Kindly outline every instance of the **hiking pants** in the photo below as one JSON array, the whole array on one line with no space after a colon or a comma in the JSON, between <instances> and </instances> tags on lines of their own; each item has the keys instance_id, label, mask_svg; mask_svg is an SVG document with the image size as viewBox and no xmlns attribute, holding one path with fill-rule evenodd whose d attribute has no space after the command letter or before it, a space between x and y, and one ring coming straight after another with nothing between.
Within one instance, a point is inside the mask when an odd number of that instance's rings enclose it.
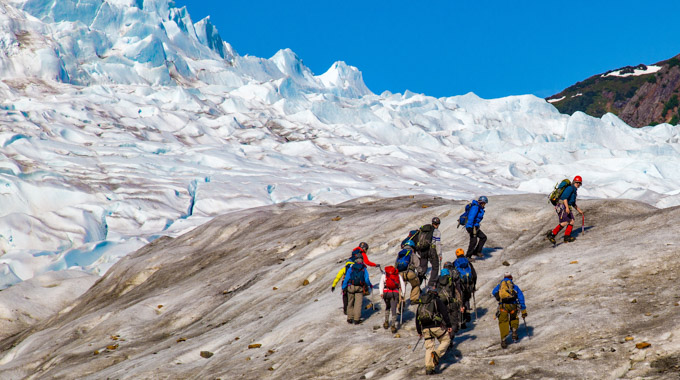
<instances>
[{"instance_id":1,"label":"hiking pants","mask_svg":"<svg viewBox=\"0 0 680 380\"><path fill-rule=\"evenodd\" d=\"M391 325L394 326L396 325L396 320L397 308L399 301L399 292L387 292L387 291L383 293L383 299L386 305L385 312L385 322L389 322L390 311L391 312L392 318Z\"/></svg>"},{"instance_id":2,"label":"hiking pants","mask_svg":"<svg viewBox=\"0 0 680 380\"><path fill-rule=\"evenodd\" d=\"M342 291L343 307L343 311L346 316L347 314L348 296L347 291L345 290Z\"/></svg>"},{"instance_id":3,"label":"hiking pants","mask_svg":"<svg viewBox=\"0 0 680 380\"><path fill-rule=\"evenodd\" d=\"M468 230L469 235L470 239L468 249L466 255L469 258L473 256L473 255L482 256L482 250L487 240L487 236L481 231L480 227L476 227L477 232L476 233L476 238L474 235L474 228Z\"/></svg>"},{"instance_id":4,"label":"hiking pants","mask_svg":"<svg viewBox=\"0 0 680 380\"><path fill-rule=\"evenodd\" d=\"M500 304L499 309L500 313L498 318L501 340L505 340L505 339L509 333L511 328L516 331L519 329L519 320L518 318L519 308L517 304Z\"/></svg>"},{"instance_id":5,"label":"hiking pants","mask_svg":"<svg viewBox=\"0 0 680 380\"><path fill-rule=\"evenodd\" d=\"M363 300L364 291L362 286L348 285L347 287L348 299L347 316L348 320L360 321L361 315Z\"/></svg>"},{"instance_id":6,"label":"hiking pants","mask_svg":"<svg viewBox=\"0 0 680 380\"><path fill-rule=\"evenodd\" d=\"M420 281L418 275L412 270L410 269L405 272L402 272L401 275L403 280L411 285L411 290L409 299L413 305L420 297Z\"/></svg>"},{"instance_id":7,"label":"hiking pants","mask_svg":"<svg viewBox=\"0 0 680 380\"><path fill-rule=\"evenodd\" d=\"M421 252L420 254L421 256L419 272L423 274L427 273L428 262L431 264L432 268L428 282L427 286L436 287L437 282L439 275L439 258L433 246L428 252Z\"/></svg>"},{"instance_id":8,"label":"hiking pants","mask_svg":"<svg viewBox=\"0 0 680 380\"><path fill-rule=\"evenodd\" d=\"M435 353L439 359L445 354L452 340L446 330L440 327L433 328L423 328L424 346L426 350L425 357L425 362L426 370L434 370L435 366L433 353ZM435 348L435 339L439 340L439 345Z\"/></svg>"}]
</instances>

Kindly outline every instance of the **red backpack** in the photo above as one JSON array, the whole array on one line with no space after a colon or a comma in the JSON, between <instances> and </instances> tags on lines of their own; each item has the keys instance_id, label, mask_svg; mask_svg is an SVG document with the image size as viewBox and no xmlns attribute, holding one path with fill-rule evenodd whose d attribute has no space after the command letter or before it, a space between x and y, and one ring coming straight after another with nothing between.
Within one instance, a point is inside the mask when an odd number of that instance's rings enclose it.
<instances>
[{"instance_id":1,"label":"red backpack","mask_svg":"<svg viewBox=\"0 0 680 380\"><path fill-rule=\"evenodd\" d=\"M398 290L400 287L400 283L399 279L398 270L393 266L387 266L385 269L386 278L385 285L387 289L394 290Z\"/></svg>"}]
</instances>

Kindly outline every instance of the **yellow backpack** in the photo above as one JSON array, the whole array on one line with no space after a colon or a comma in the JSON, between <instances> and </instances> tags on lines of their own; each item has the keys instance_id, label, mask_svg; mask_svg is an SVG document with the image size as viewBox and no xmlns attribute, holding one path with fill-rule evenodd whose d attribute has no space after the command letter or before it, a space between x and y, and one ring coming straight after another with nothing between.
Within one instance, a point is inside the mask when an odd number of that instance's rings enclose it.
<instances>
[{"instance_id":1,"label":"yellow backpack","mask_svg":"<svg viewBox=\"0 0 680 380\"><path fill-rule=\"evenodd\" d=\"M501 302L512 303L516 301L517 294L514 288L514 283L509 279L505 279L500 283L499 296Z\"/></svg>"}]
</instances>

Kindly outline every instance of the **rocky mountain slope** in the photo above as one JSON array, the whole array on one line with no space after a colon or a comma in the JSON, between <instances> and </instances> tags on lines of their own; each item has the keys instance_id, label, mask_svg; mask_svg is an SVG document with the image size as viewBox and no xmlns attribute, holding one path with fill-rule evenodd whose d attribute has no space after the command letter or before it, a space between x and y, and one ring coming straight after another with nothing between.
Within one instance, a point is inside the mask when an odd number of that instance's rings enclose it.
<instances>
[{"instance_id":1,"label":"rocky mountain slope","mask_svg":"<svg viewBox=\"0 0 680 380\"><path fill-rule=\"evenodd\" d=\"M452 260L454 249L466 246L467 235L454 226L466 202L423 196L381 199L362 198L337 205L279 204L225 214L182 236L161 238L120 260L106 274L73 303L54 315L0 341L0 372L2 379L154 379L371 378L398 379L419 377L424 374L422 345L412 352L416 337L413 309L405 314L405 325L396 336L377 326L382 322L382 307L363 311L367 321L360 326L346 325L339 292L330 293L330 283L353 247L362 239L370 243L369 258L385 266L394 261L399 241L409 229L440 215L445 260ZM443 376L455 375L479 379L539 379L676 378L680 373L680 299L677 289L680 261L676 226L680 220L680 207L662 209L629 200L583 200L579 204L587 213L585 234L576 228L577 242L552 246L542 236L557 220L544 195L491 196L483 226L489 238L484 258L475 263L479 276L476 300L479 316L472 327L456 337L453 349L442 359ZM505 271L511 271L527 297L528 326L520 328L520 342L502 351L494 314L496 305L489 293ZM378 270L370 269L371 278L377 283ZM641 343L652 344L648 348L636 348Z\"/></svg>"},{"instance_id":2,"label":"rocky mountain slope","mask_svg":"<svg viewBox=\"0 0 680 380\"><path fill-rule=\"evenodd\" d=\"M547 98L561 113L572 114L578 110L595 117L600 117L608 112L615 114L629 125L637 127L667 123L674 125L680 124L680 112L678 98L680 94L680 55L670 59L649 66L642 64L634 67L630 66L595 75Z\"/></svg>"}]
</instances>

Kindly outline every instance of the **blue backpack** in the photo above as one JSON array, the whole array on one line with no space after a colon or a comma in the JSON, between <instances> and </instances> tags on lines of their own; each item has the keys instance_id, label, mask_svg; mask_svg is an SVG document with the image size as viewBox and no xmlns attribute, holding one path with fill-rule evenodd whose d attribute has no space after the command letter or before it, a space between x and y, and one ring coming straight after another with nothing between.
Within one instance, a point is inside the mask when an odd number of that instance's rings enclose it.
<instances>
[{"instance_id":1,"label":"blue backpack","mask_svg":"<svg viewBox=\"0 0 680 380\"><path fill-rule=\"evenodd\" d=\"M472 285L472 270L469 262L467 258L463 257L460 257L454 261L454 265L458 273L462 284L467 285Z\"/></svg>"},{"instance_id":2,"label":"blue backpack","mask_svg":"<svg viewBox=\"0 0 680 380\"><path fill-rule=\"evenodd\" d=\"M351 266L351 271L350 275L349 284L356 286L366 286L365 280L365 276L364 272L366 267L364 264L356 263Z\"/></svg>"},{"instance_id":3,"label":"blue backpack","mask_svg":"<svg viewBox=\"0 0 680 380\"><path fill-rule=\"evenodd\" d=\"M411 262L411 258L414 251L410 248L405 248L400 251L396 260L395 266L399 272L403 272L407 271Z\"/></svg>"},{"instance_id":4,"label":"blue backpack","mask_svg":"<svg viewBox=\"0 0 680 380\"><path fill-rule=\"evenodd\" d=\"M457 228L461 226L461 225L465 226L467 224L469 211L472 204L471 202L465 206L465 210L464 211L459 217L458 224Z\"/></svg>"}]
</instances>

